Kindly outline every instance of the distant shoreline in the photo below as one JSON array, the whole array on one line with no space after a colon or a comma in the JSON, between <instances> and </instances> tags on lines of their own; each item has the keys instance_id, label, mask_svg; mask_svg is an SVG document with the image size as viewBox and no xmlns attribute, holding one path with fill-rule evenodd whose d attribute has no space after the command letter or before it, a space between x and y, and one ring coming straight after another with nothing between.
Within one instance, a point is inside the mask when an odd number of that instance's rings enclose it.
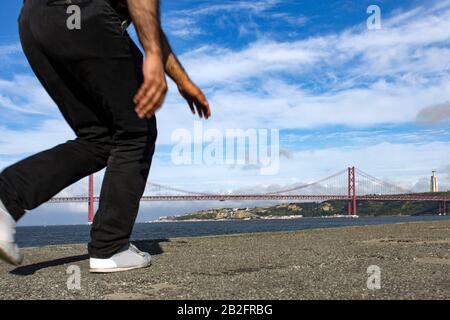
<instances>
[{"instance_id":1,"label":"distant shoreline","mask_svg":"<svg viewBox=\"0 0 450 320\"><path fill-rule=\"evenodd\" d=\"M262 218L246 220L242 219L225 219L217 220L213 219L195 220L164 220L142 221L135 223L138 224L143 224L166 223L191 222L222 222L255 221L285 221L290 220L313 219L332 219L349 218L349 216L343 215L339 216L332 216L310 217L305 217L294 219L281 219L277 218L267 219ZM18 229L25 228L33 228L40 227L38 228L53 227L64 227L85 226L89 226L88 222L83 224L58 224L36 225L18 225L17 227ZM402 215L378 215L376 216L372 215L368 215L358 216L358 218L377 218L400 217L413 217L440 216L438 215L429 214L415 215L408 215L404 214Z\"/></svg>"},{"instance_id":2,"label":"distant shoreline","mask_svg":"<svg viewBox=\"0 0 450 320\"><path fill-rule=\"evenodd\" d=\"M297 216L299 217L285 217L267 218L247 219L193 219L173 220L158 220L143 222L146 223L164 223L183 222L201 222L216 221L220 222L231 221L245 221L266 220L291 220L302 219L305 217L301 216Z\"/></svg>"},{"instance_id":3,"label":"distant shoreline","mask_svg":"<svg viewBox=\"0 0 450 320\"><path fill-rule=\"evenodd\" d=\"M305 217L312 218L322 218L326 219L335 218L360 218L356 215L347 215L348 209L348 205L346 201L336 200L331 200L318 203L301 202L295 203L285 203L267 207L249 207L245 208L239 207L229 208L225 207L213 208L170 216L161 216L157 221L149 221L146 223L167 222L194 222L217 221L235 221L258 220L286 220L301 219ZM437 214L439 209L436 203L399 201L387 202L378 203L374 204L370 201L360 201L357 212L363 216L410 216L432 214Z\"/></svg>"},{"instance_id":4,"label":"distant shoreline","mask_svg":"<svg viewBox=\"0 0 450 320\"><path fill-rule=\"evenodd\" d=\"M337 219L341 218L350 219L356 219L362 217L358 216L340 215L333 216L328 216L312 217L294 216L296 217L286 216L265 218L243 219L195 219L173 220L159 220L149 221L143 222L147 224L150 223L167 223L190 222L217 222L240 221L261 221L284 220L289 220L312 219ZM393 215L385 215L383 216L376 216L379 217L390 217ZM403 217L412 216L410 215L397 215ZM373 216L363 216L362 218L366 217L375 217Z\"/></svg>"},{"instance_id":5,"label":"distant shoreline","mask_svg":"<svg viewBox=\"0 0 450 320\"><path fill-rule=\"evenodd\" d=\"M434 215L430 214L416 215L410 215L404 214L402 215L376 215L378 216L366 215L362 216L346 215L323 216L317 217L305 217L301 216L295 217L276 217L266 218L244 219L196 219L174 220L157 220L142 222L140 222L146 224L155 223L170 223L193 222L213 222L246 221L264 221L290 220L313 219L348 219L371 218L376 218L399 217L427 216L447 216L445 215Z\"/></svg>"}]
</instances>

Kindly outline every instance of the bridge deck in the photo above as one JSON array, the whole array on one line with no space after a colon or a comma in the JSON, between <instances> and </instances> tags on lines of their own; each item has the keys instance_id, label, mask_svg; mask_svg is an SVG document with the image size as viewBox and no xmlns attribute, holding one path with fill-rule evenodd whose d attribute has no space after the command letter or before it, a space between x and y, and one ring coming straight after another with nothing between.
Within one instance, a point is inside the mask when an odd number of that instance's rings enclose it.
<instances>
[{"instance_id":1,"label":"bridge deck","mask_svg":"<svg viewBox=\"0 0 450 320\"><path fill-rule=\"evenodd\" d=\"M345 195L202 195L160 196L156 195L154 196L144 196L141 201L274 201L278 200L283 201L318 201L341 200L345 201L351 199ZM403 195L365 195L357 196L357 200L376 201L448 201L448 197L444 195L416 194L405 194ZM88 202L90 197L55 197L48 202L52 203L79 202ZM94 201L98 202L100 197L94 197Z\"/></svg>"}]
</instances>

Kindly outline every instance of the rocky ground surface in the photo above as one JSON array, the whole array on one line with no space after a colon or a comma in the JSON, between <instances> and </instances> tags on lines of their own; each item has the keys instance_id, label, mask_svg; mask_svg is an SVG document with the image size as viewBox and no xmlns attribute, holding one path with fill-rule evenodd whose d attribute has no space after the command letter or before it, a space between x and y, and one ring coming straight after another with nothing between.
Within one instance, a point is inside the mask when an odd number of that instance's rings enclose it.
<instances>
[{"instance_id":1,"label":"rocky ground surface","mask_svg":"<svg viewBox=\"0 0 450 320\"><path fill-rule=\"evenodd\" d=\"M167 239L138 242L138 247L154 254L153 264L150 268L123 273L94 275L88 272L88 258L85 245L65 245L23 249L26 256L23 266L15 268L0 262L0 299L431 299L450 299L450 221L435 222L322 229L283 233L267 233L209 237ZM379 266L381 273L381 290L371 290L367 288L368 266ZM78 268L81 272L79 289L71 273Z\"/></svg>"}]
</instances>

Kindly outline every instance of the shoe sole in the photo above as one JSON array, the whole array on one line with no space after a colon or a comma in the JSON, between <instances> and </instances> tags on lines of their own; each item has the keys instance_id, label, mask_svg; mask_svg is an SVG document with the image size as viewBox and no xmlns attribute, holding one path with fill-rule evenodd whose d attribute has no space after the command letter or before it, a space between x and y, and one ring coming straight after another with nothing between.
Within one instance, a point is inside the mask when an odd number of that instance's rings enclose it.
<instances>
[{"instance_id":1,"label":"shoe sole","mask_svg":"<svg viewBox=\"0 0 450 320\"><path fill-rule=\"evenodd\" d=\"M151 264L151 262L148 263L144 265L131 267L124 268L104 269L99 268L93 269L92 268L88 271L91 273L114 273L128 271L132 270L145 268L150 266Z\"/></svg>"},{"instance_id":2,"label":"shoe sole","mask_svg":"<svg viewBox=\"0 0 450 320\"><path fill-rule=\"evenodd\" d=\"M13 258L1 247L0 248L0 260L2 260L10 264L15 266L19 266L22 262L22 259L21 261L17 261Z\"/></svg>"}]
</instances>

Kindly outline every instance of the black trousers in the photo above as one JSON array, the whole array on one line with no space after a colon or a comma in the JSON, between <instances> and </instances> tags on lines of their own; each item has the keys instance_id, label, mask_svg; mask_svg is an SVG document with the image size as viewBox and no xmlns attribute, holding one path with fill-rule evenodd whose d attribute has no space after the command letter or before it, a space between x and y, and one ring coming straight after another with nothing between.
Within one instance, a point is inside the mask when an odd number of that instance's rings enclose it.
<instances>
[{"instance_id":1,"label":"black trousers","mask_svg":"<svg viewBox=\"0 0 450 320\"><path fill-rule=\"evenodd\" d=\"M149 173L157 136L156 119L140 119L135 112L133 98L143 81L142 68L143 56L126 32L122 30L120 18L107 0L80 1L81 15L81 29L71 29L67 27L67 5L50 5L44 0L26 0L19 18L19 30L23 50L35 74L57 105L64 118L76 134L76 139L32 156L5 169L0 175L0 198L16 220L20 219L26 211L35 208L47 201L63 189L83 178L107 167L100 195L100 202L91 231L91 241L87 247L92 258L109 258L128 243L136 218Z\"/></svg>"}]
</instances>

